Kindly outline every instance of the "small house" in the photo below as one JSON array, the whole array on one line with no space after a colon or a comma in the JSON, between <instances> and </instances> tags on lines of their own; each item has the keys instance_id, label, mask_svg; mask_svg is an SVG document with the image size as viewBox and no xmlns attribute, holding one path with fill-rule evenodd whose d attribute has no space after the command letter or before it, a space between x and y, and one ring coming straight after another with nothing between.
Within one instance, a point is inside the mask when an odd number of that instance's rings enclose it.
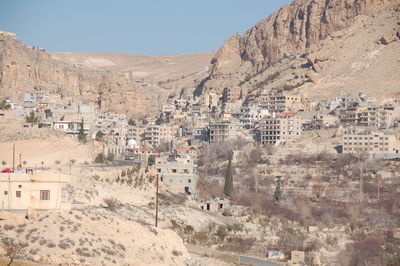
<instances>
[{"instance_id":1,"label":"small house","mask_svg":"<svg viewBox=\"0 0 400 266\"><path fill-rule=\"evenodd\" d=\"M69 183L71 179L69 175L50 173L0 173L0 210L25 210L29 208L40 210L57 209L71 209L71 204L62 201L62 191L64 186Z\"/></svg>"},{"instance_id":2,"label":"small house","mask_svg":"<svg viewBox=\"0 0 400 266\"><path fill-rule=\"evenodd\" d=\"M218 198L214 198L214 199L207 201L201 203L200 206L201 209L213 212L218 212L222 211L230 206L229 201L227 200L222 199Z\"/></svg>"}]
</instances>

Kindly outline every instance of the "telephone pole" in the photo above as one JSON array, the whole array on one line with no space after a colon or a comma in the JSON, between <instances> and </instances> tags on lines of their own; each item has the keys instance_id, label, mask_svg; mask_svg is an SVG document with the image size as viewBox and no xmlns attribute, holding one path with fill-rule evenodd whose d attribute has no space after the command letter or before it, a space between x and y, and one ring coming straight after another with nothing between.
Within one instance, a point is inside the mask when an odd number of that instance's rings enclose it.
<instances>
[{"instance_id":1,"label":"telephone pole","mask_svg":"<svg viewBox=\"0 0 400 266\"><path fill-rule=\"evenodd\" d=\"M155 207L156 211L155 216L155 227L157 227L158 223L158 198L159 182L159 177L157 173L156 178L156 203Z\"/></svg>"},{"instance_id":2,"label":"telephone pole","mask_svg":"<svg viewBox=\"0 0 400 266\"><path fill-rule=\"evenodd\" d=\"M12 167L14 173L15 170L15 144L13 144L13 166Z\"/></svg>"}]
</instances>

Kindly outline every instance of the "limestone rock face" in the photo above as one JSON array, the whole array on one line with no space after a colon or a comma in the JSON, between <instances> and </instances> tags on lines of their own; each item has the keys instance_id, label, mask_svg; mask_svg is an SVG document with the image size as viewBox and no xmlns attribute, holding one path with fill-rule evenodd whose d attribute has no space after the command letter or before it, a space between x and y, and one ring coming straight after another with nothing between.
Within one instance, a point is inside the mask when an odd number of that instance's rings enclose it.
<instances>
[{"instance_id":1,"label":"limestone rock face","mask_svg":"<svg viewBox=\"0 0 400 266\"><path fill-rule=\"evenodd\" d=\"M337 31L347 28L355 22L357 16L362 15L371 15L375 12L388 4L396 2L395 0L295 0L291 4L283 7L251 28L240 37L236 35L224 44L213 60L212 72L205 86L212 87L219 91L224 88L214 86L219 83L214 80L225 78L231 73L239 72L235 76L245 75L249 75L247 66L245 71L236 65L251 65L251 74L255 74L265 69L286 58L303 53L307 53L312 47L331 34ZM238 85L238 79L232 79L229 85ZM223 84L227 86L227 81Z\"/></svg>"},{"instance_id":2,"label":"limestone rock face","mask_svg":"<svg viewBox=\"0 0 400 266\"><path fill-rule=\"evenodd\" d=\"M130 85L126 78L117 72L105 69L91 69L75 65L69 64L53 59L50 54L42 50L30 48L22 44L18 39L0 33L0 95L16 99L22 99L22 95L26 92L35 91L50 94L58 94L62 97L78 100L97 105L103 110L116 111L121 111L121 103L136 104L138 107L138 111L146 111L142 107L150 102L146 95ZM136 97L127 97L127 93L133 93ZM127 103L126 99L131 99Z\"/></svg>"}]
</instances>

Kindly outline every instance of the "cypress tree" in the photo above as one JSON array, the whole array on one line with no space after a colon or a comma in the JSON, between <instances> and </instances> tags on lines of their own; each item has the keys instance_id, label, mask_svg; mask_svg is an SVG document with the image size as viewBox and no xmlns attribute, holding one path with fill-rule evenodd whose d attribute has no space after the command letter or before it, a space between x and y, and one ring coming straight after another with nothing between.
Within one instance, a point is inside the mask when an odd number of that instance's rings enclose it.
<instances>
[{"instance_id":1,"label":"cypress tree","mask_svg":"<svg viewBox=\"0 0 400 266\"><path fill-rule=\"evenodd\" d=\"M273 199L275 202L279 202L282 196L281 193L280 185L281 181L281 177L279 177L281 176L277 177L277 182L275 191L273 195Z\"/></svg>"},{"instance_id":2,"label":"cypress tree","mask_svg":"<svg viewBox=\"0 0 400 266\"><path fill-rule=\"evenodd\" d=\"M86 134L84 132L84 121L82 117L82 121L80 127L78 136L78 140L81 142L86 143Z\"/></svg>"},{"instance_id":3,"label":"cypress tree","mask_svg":"<svg viewBox=\"0 0 400 266\"><path fill-rule=\"evenodd\" d=\"M225 176L224 194L225 195L229 197L231 196L233 188L233 176L232 159L232 153L230 153L229 158L228 165Z\"/></svg>"}]
</instances>

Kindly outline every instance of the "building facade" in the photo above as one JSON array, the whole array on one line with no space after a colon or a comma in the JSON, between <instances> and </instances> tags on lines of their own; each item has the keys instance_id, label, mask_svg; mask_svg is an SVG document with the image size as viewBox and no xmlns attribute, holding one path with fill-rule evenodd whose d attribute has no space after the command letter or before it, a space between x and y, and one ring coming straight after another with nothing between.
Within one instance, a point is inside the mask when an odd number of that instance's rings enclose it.
<instances>
[{"instance_id":1,"label":"building facade","mask_svg":"<svg viewBox=\"0 0 400 266\"><path fill-rule=\"evenodd\" d=\"M385 134L384 132L364 130L348 130L343 136L343 153L352 154L365 154L374 155L379 154L396 155L400 155L400 142L397 137L393 134Z\"/></svg>"},{"instance_id":2,"label":"building facade","mask_svg":"<svg viewBox=\"0 0 400 266\"><path fill-rule=\"evenodd\" d=\"M300 117L295 113L287 112L283 112L282 114L276 115L271 116L262 120L259 125L260 135L260 141L262 145L267 144L271 145L283 143L287 142L291 140L299 138L301 136L302 128L302 121Z\"/></svg>"},{"instance_id":3,"label":"building facade","mask_svg":"<svg viewBox=\"0 0 400 266\"><path fill-rule=\"evenodd\" d=\"M1 210L26 210L27 208L31 208L40 210L51 209L70 209L71 207L70 203L63 202L61 197L63 187L70 182L70 176L61 174L37 173L33 174L27 173L2 173L0 176L0 206Z\"/></svg>"},{"instance_id":4,"label":"building facade","mask_svg":"<svg viewBox=\"0 0 400 266\"><path fill-rule=\"evenodd\" d=\"M172 187L177 188L182 192L191 193L195 193L198 179L197 170L197 166L194 162L193 158L187 155L173 156L165 156L157 155L156 158L155 166L157 170L157 174L161 177L162 182Z\"/></svg>"}]
</instances>

